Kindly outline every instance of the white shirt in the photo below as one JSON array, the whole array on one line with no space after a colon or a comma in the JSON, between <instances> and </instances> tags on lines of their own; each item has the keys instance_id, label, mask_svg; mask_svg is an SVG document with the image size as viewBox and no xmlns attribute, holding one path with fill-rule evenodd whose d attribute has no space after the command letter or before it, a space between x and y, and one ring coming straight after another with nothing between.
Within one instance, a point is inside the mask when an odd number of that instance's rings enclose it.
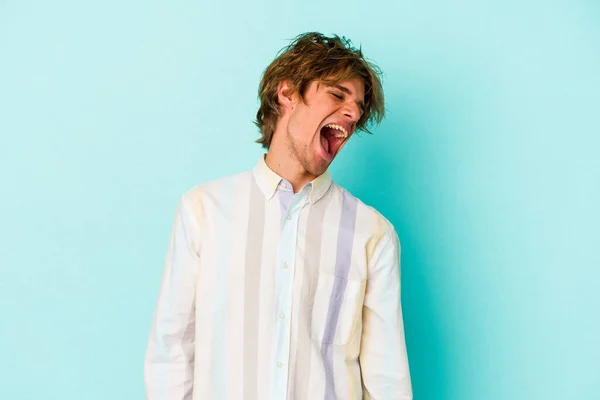
<instances>
[{"instance_id":1,"label":"white shirt","mask_svg":"<svg viewBox=\"0 0 600 400\"><path fill-rule=\"evenodd\" d=\"M400 302L399 240L393 226L380 214L334 183L327 172L306 185L295 196L289 183L270 170L262 157L253 170L194 187L183 195L177 208L145 360L145 381L148 400L234 399L253 400L346 400L363 399L396 400L413 399Z\"/></svg>"}]
</instances>

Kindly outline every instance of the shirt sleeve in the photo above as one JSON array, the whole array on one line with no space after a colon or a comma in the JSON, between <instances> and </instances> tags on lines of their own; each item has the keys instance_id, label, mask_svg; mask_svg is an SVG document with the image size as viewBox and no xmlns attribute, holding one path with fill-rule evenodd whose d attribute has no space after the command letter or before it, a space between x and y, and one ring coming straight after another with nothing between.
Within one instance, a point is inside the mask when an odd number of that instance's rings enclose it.
<instances>
[{"instance_id":1,"label":"shirt sleeve","mask_svg":"<svg viewBox=\"0 0 600 400\"><path fill-rule=\"evenodd\" d=\"M189 211L183 196L178 205L172 229L157 302L146 352L144 367L144 377L146 389L146 399L151 400L192 400L194 357L195 329L195 292L199 260L198 251L192 242L197 241L199 231L198 224Z\"/></svg>"},{"instance_id":2,"label":"shirt sleeve","mask_svg":"<svg viewBox=\"0 0 600 400\"><path fill-rule=\"evenodd\" d=\"M376 249L369 266L367 285L363 309L363 329L359 359L363 383L363 400L384 400L388 399L409 400L413 399L408 359L405 341L400 294L400 245L398 237L392 226L387 232Z\"/></svg>"}]
</instances>

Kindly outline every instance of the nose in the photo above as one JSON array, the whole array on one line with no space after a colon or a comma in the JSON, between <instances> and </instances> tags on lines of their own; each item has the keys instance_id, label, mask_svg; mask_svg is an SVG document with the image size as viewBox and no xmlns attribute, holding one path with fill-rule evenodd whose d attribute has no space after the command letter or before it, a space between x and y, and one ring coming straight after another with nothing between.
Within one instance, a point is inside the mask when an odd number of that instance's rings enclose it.
<instances>
[{"instance_id":1,"label":"nose","mask_svg":"<svg viewBox=\"0 0 600 400\"><path fill-rule=\"evenodd\" d=\"M348 102L344 104L343 111L342 109L344 116L348 117L348 122L352 124L355 124L360 118L360 109L358 105L354 102Z\"/></svg>"}]
</instances>

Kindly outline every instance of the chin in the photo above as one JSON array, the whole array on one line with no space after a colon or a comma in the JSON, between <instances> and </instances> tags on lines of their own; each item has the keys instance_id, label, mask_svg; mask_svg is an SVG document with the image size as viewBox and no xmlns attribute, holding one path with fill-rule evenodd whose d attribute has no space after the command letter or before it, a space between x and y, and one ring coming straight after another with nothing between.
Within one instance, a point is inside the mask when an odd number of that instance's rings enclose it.
<instances>
[{"instance_id":1,"label":"chin","mask_svg":"<svg viewBox=\"0 0 600 400\"><path fill-rule=\"evenodd\" d=\"M325 173L329 167L335 157L335 155L329 160L324 158L319 149L315 149L312 153L306 154L304 159L303 166L306 172L314 176L319 176Z\"/></svg>"},{"instance_id":2,"label":"chin","mask_svg":"<svg viewBox=\"0 0 600 400\"><path fill-rule=\"evenodd\" d=\"M329 163L321 159L319 159L315 161L315 163L311 166L312 168L308 172L312 174L313 175L317 176L321 175L326 172L329 167L331 163L329 161Z\"/></svg>"},{"instance_id":3,"label":"chin","mask_svg":"<svg viewBox=\"0 0 600 400\"><path fill-rule=\"evenodd\" d=\"M317 176L319 176L323 174L327 171L327 167L323 168L321 168L312 172L312 175Z\"/></svg>"}]
</instances>

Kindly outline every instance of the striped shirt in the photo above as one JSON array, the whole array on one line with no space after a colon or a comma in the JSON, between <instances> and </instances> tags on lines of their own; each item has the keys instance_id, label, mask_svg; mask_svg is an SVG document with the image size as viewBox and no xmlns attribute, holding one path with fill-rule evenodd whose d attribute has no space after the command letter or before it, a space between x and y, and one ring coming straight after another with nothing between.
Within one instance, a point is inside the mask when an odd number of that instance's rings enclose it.
<instances>
[{"instance_id":1,"label":"striped shirt","mask_svg":"<svg viewBox=\"0 0 600 400\"><path fill-rule=\"evenodd\" d=\"M413 399L400 302L399 241L393 226L381 215L332 181L329 171L318 177L294 194L290 183L273 172L262 157L252 170L194 187L182 196L177 208L145 359L145 379L147 400L243 399L248 400L344 400L365 399L394 400Z\"/></svg>"}]
</instances>

